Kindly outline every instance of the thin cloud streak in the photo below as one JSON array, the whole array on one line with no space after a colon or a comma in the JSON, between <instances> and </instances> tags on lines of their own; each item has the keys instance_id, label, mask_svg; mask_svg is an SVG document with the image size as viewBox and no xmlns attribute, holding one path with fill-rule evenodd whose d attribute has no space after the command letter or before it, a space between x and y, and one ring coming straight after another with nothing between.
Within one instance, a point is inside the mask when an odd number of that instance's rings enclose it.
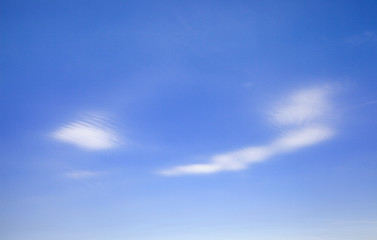
<instances>
[{"instance_id":1,"label":"thin cloud streak","mask_svg":"<svg viewBox=\"0 0 377 240\"><path fill-rule=\"evenodd\" d=\"M176 176L190 174L209 174L224 171L235 171L245 169L251 164L265 161L274 156L290 152L322 142L331 138L336 133L333 129L321 123L325 119L326 115L330 110L329 93L328 88L313 88L300 91L290 96L287 100L275 107L270 115L274 124L285 125L294 128L287 130L285 134L272 141L268 144L260 146L254 146L223 154L215 155L211 157L209 163L199 164L193 164L175 167L158 172L159 174L167 176Z\"/></svg>"},{"instance_id":2,"label":"thin cloud streak","mask_svg":"<svg viewBox=\"0 0 377 240\"><path fill-rule=\"evenodd\" d=\"M195 164L175 167L171 169L160 171L159 173L166 176L182 175L187 174L197 174L214 173L222 171L232 171L245 169L252 163L262 162L276 155L294 151L304 147L313 145L328 139L334 135L334 131L328 128L320 126L315 127L307 127L290 133L277 139L271 143L265 146L249 147L237 151L219 155L216 155L212 157L210 162L206 164Z\"/></svg>"},{"instance_id":3,"label":"thin cloud streak","mask_svg":"<svg viewBox=\"0 0 377 240\"><path fill-rule=\"evenodd\" d=\"M82 179L86 179L100 176L106 174L105 172L91 171L85 171L82 170L78 171L73 171L65 173L64 176L70 179L76 179L74 180Z\"/></svg>"},{"instance_id":4,"label":"thin cloud streak","mask_svg":"<svg viewBox=\"0 0 377 240\"><path fill-rule=\"evenodd\" d=\"M81 121L74 122L64 125L52 133L52 137L58 140L68 143L73 144L81 148L89 150L104 150L113 148L117 146L119 142L119 139L116 133L109 127L107 125L104 118L102 116L101 118L94 116Z\"/></svg>"}]
</instances>

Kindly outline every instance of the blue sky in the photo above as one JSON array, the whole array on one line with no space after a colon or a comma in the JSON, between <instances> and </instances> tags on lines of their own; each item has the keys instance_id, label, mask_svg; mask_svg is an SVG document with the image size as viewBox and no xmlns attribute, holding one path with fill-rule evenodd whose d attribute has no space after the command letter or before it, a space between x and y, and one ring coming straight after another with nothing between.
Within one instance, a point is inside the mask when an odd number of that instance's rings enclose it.
<instances>
[{"instance_id":1,"label":"blue sky","mask_svg":"<svg viewBox=\"0 0 377 240\"><path fill-rule=\"evenodd\" d=\"M13 1L1 0L0 17L1 36L0 125L1 190L0 195L0 237L6 240L83 240L171 240L175 239L206 240L282 240L371 240L377 238L377 24L376 1L46 1Z\"/></svg>"}]
</instances>

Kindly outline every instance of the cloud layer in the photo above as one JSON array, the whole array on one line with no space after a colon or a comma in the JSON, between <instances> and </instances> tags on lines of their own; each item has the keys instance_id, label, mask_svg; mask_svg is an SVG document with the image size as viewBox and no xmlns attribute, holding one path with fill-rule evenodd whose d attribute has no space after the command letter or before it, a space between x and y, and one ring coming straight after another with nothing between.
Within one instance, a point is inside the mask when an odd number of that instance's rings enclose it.
<instances>
[{"instance_id":1,"label":"cloud layer","mask_svg":"<svg viewBox=\"0 0 377 240\"><path fill-rule=\"evenodd\" d=\"M330 138L335 134L334 130L323 123L331 107L329 100L329 90L326 88L313 88L299 91L291 95L285 100L274 107L270 115L273 123L290 127L285 134L277 138L266 145L258 146L254 146L227 153L212 156L208 163L187 165L179 166L160 171L159 174L170 176L174 176L188 174L208 174L223 171L234 171L247 168L250 164L264 161L276 155L294 151L303 147L314 145Z\"/></svg>"},{"instance_id":2,"label":"cloud layer","mask_svg":"<svg viewBox=\"0 0 377 240\"><path fill-rule=\"evenodd\" d=\"M119 139L115 132L109 127L107 125L105 118L96 116L91 116L93 117L88 117L83 120L78 121L66 124L61 127L52 133L52 136L56 139L64 142L73 144L81 148L92 150L102 150L109 149L113 148L118 145Z\"/></svg>"}]
</instances>

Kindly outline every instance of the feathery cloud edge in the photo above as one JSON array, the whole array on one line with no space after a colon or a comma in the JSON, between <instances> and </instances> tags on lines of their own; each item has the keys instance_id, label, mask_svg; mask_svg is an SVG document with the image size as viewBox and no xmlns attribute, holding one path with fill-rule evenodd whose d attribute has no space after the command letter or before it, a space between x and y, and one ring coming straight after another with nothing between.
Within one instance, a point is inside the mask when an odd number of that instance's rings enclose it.
<instances>
[{"instance_id":1,"label":"feathery cloud edge","mask_svg":"<svg viewBox=\"0 0 377 240\"><path fill-rule=\"evenodd\" d=\"M120 142L119 138L115 132L108 125L105 117L101 116L94 115L85 118L84 120L76 121L62 126L52 133L52 137L60 141L72 144L84 149L91 150L104 150L113 148L117 146Z\"/></svg>"}]
</instances>

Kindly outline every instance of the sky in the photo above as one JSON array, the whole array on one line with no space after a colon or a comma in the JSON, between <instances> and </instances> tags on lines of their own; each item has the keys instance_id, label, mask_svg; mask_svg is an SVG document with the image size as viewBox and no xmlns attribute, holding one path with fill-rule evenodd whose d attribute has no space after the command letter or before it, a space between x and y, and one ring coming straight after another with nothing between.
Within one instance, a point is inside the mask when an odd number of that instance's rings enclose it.
<instances>
[{"instance_id":1,"label":"sky","mask_svg":"<svg viewBox=\"0 0 377 240\"><path fill-rule=\"evenodd\" d=\"M264 240L373 240L377 238L377 1L280 1L276 0L258 1L126 1L84 1L0 0L1 51L0 56L0 238L6 240Z\"/></svg>"}]
</instances>

